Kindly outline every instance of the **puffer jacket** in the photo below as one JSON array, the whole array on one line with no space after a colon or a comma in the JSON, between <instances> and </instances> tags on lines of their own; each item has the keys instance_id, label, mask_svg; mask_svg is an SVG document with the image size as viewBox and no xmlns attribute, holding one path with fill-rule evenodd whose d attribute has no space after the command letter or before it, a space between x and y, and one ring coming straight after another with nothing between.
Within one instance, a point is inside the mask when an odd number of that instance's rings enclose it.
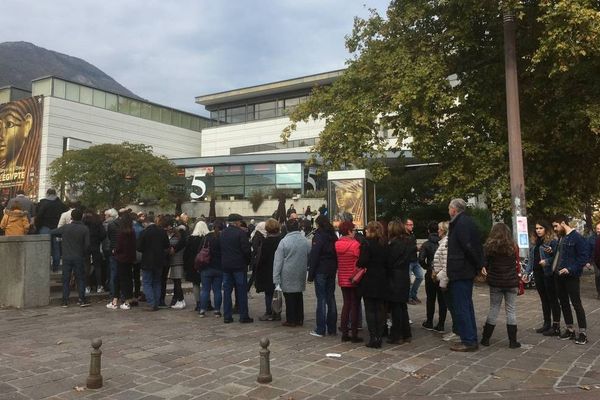
<instances>
[{"instance_id":1,"label":"puffer jacket","mask_svg":"<svg viewBox=\"0 0 600 400\"><path fill-rule=\"evenodd\" d=\"M335 247L337 256L338 270L338 283L340 287L355 287L356 285L352 284L350 280L354 272L357 265L357 262L360 256L360 243L356 240L348 236L344 236L335 242Z\"/></svg>"},{"instance_id":2,"label":"puffer jacket","mask_svg":"<svg viewBox=\"0 0 600 400\"><path fill-rule=\"evenodd\" d=\"M438 247L435 253L432 264L434 273L436 276L436 278L439 282L441 288L446 288L448 284L448 278L446 270L447 264L447 252L448 236L446 235L438 242Z\"/></svg>"},{"instance_id":3,"label":"puffer jacket","mask_svg":"<svg viewBox=\"0 0 600 400\"><path fill-rule=\"evenodd\" d=\"M10 236L25 235L28 233L30 226L28 215L26 212L19 210L12 210L5 213L0 223L0 228L4 230L6 236Z\"/></svg>"},{"instance_id":4,"label":"puffer jacket","mask_svg":"<svg viewBox=\"0 0 600 400\"><path fill-rule=\"evenodd\" d=\"M515 288L519 286L519 278L517 273L516 260L516 254L510 255L500 255L486 256L485 261L485 265L487 273L487 278L486 280L489 286L494 287L507 289L510 288Z\"/></svg>"}]
</instances>

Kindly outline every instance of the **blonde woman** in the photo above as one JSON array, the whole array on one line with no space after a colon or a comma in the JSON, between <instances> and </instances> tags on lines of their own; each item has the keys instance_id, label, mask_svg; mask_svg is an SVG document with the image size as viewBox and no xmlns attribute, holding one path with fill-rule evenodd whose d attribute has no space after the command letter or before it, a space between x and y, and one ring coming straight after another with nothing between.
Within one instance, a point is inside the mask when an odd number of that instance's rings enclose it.
<instances>
[{"instance_id":1,"label":"blonde woman","mask_svg":"<svg viewBox=\"0 0 600 400\"><path fill-rule=\"evenodd\" d=\"M438 224L438 235L440 239L438 248L435 253L432 264L433 266L432 279L438 284L446 304L448 310L452 318L452 332L444 336L443 339L447 341L454 339L458 336L458 328L455 323L454 310L451 293L448 287L448 279L446 270L447 262L447 253L448 239L449 221L443 221Z\"/></svg>"}]
</instances>

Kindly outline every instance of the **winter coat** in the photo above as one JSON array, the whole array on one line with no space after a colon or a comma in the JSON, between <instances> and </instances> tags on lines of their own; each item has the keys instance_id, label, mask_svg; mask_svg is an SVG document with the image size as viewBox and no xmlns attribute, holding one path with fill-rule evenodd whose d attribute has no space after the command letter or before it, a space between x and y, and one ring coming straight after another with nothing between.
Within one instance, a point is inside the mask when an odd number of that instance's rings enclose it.
<instances>
[{"instance_id":1,"label":"winter coat","mask_svg":"<svg viewBox=\"0 0 600 400\"><path fill-rule=\"evenodd\" d=\"M589 260L588 247L583 236L573 229L572 231L561 239L559 258L556 269L557 274L560 269L565 268L569 271L568 276L573 276L577 277L581 276L584 267Z\"/></svg>"},{"instance_id":2,"label":"winter coat","mask_svg":"<svg viewBox=\"0 0 600 400\"><path fill-rule=\"evenodd\" d=\"M28 213L20 210L11 210L4 214L0 223L0 229L4 230L6 236L10 236L25 235L28 233L30 226L29 220Z\"/></svg>"},{"instance_id":3,"label":"winter coat","mask_svg":"<svg viewBox=\"0 0 600 400\"><path fill-rule=\"evenodd\" d=\"M462 212L455 216L450 223L448 238L448 247L447 274L450 281L474 279L483 265L483 249L481 243L480 236L476 226L471 217Z\"/></svg>"},{"instance_id":4,"label":"winter coat","mask_svg":"<svg viewBox=\"0 0 600 400\"><path fill-rule=\"evenodd\" d=\"M421 250L419 254L419 262L422 268L430 272L432 271L433 267L433 259L436 251L439 245L440 238L437 233L430 233L427 241L422 245Z\"/></svg>"},{"instance_id":5,"label":"winter coat","mask_svg":"<svg viewBox=\"0 0 600 400\"><path fill-rule=\"evenodd\" d=\"M363 248L361 256L359 260L359 266L367 268L366 272L358 286L359 293L362 297L380 299L385 299L387 286L387 271L386 267L388 246L380 243L378 239L367 239L367 245Z\"/></svg>"},{"instance_id":6,"label":"winter coat","mask_svg":"<svg viewBox=\"0 0 600 400\"><path fill-rule=\"evenodd\" d=\"M167 260L166 256L170 245L168 236L165 230L155 224L151 224L143 230L137 242L137 250L142 253L141 268L145 270L161 271L166 264Z\"/></svg>"},{"instance_id":7,"label":"winter coat","mask_svg":"<svg viewBox=\"0 0 600 400\"><path fill-rule=\"evenodd\" d=\"M194 270L194 266L195 258L204 242L205 238L204 236L189 236L184 251L183 256L184 276L187 282L191 282L196 285L199 285L201 282L200 277L200 273Z\"/></svg>"},{"instance_id":8,"label":"winter coat","mask_svg":"<svg viewBox=\"0 0 600 400\"><path fill-rule=\"evenodd\" d=\"M92 221L84 217L84 223L88 228L90 232L90 249L99 250L102 242L106 236L106 232L103 225L100 221Z\"/></svg>"},{"instance_id":9,"label":"winter coat","mask_svg":"<svg viewBox=\"0 0 600 400\"><path fill-rule=\"evenodd\" d=\"M74 221L71 223L55 229L50 232L53 235L61 235L62 239L61 246L63 258L69 258L80 257L82 259L88 255L90 242L89 229L80 221Z\"/></svg>"},{"instance_id":10,"label":"winter coat","mask_svg":"<svg viewBox=\"0 0 600 400\"><path fill-rule=\"evenodd\" d=\"M136 260L136 242L135 233L133 230L130 232L119 232L117 239L116 247L114 252L114 256L116 260L120 263L127 264L133 264Z\"/></svg>"},{"instance_id":11,"label":"winter coat","mask_svg":"<svg viewBox=\"0 0 600 400\"><path fill-rule=\"evenodd\" d=\"M409 298L410 282L409 268L410 260L414 251L415 243L408 238L393 239L389 244L387 261L386 266L387 271L388 287L386 294L387 300L391 302L407 302Z\"/></svg>"},{"instance_id":12,"label":"winter coat","mask_svg":"<svg viewBox=\"0 0 600 400\"><path fill-rule=\"evenodd\" d=\"M310 250L310 245L302 232L298 231L294 231L288 233L280 242L274 255L273 268L273 284L281 286L283 293L296 293L305 291L308 258Z\"/></svg>"},{"instance_id":13,"label":"winter coat","mask_svg":"<svg viewBox=\"0 0 600 400\"><path fill-rule=\"evenodd\" d=\"M262 238L260 246L257 250L257 256L254 274L256 291L260 293L266 291L272 292L274 290L273 277L273 265L276 251L281 240L281 236L269 236L266 238Z\"/></svg>"},{"instance_id":14,"label":"winter coat","mask_svg":"<svg viewBox=\"0 0 600 400\"><path fill-rule=\"evenodd\" d=\"M25 195L20 194L15 197L9 200L6 206L6 210L12 210L15 203L19 203L19 209L27 213L29 221L34 217L35 213L35 206L33 202Z\"/></svg>"},{"instance_id":15,"label":"winter coat","mask_svg":"<svg viewBox=\"0 0 600 400\"><path fill-rule=\"evenodd\" d=\"M62 213L68 210L68 208L60 199L52 195L45 198L41 199L37 208L37 213L35 219L35 225L38 230L43 227L46 227L52 229L56 228Z\"/></svg>"},{"instance_id":16,"label":"winter coat","mask_svg":"<svg viewBox=\"0 0 600 400\"><path fill-rule=\"evenodd\" d=\"M360 255L360 242L349 236L344 236L335 242L335 246L338 263L338 285L343 288L346 287L356 287L350 281L355 271Z\"/></svg>"},{"instance_id":17,"label":"winter coat","mask_svg":"<svg viewBox=\"0 0 600 400\"><path fill-rule=\"evenodd\" d=\"M490 287L502 288L505 289L519 287L519 279L516 267L516 254L510 255L501 255L485 256L485 266L487 273L486 281Z\"/></svg>"},{"instance_id":18,"label":"winter coat","mask_svg":"<svg viewBox=\"0 0 600 400\"><path fill-rule=\"evenodd\" d=\"M442 288L447 288L448 284L448 278L446 269L447 267L447 250L448 236L446 235L438 242L438 247L435 253L433 260L433 271L436 276L436 280L439 281L439 286Z\"/></svg>"},{"instance_id":19,"label":"winter coat","mask_svg":"<svg viewBox=\"0 0 600 400\"><path fill-rule=\"evenodd\" d=\"M325 231L320 228L316 230L312 239L312 243L310 255L310 264L308 276L308 281L312 282L317 274L321 274L332 275L336 273L337 267L337 256L335 246L336 241L338 240L337 237L333 231Z\"/></svg>"},{"instance_id":20,"label":"winter coat","mask_svg":"<svg viewBox=\"0 0 600 400\"><path fill-rule=\"evenodd\" d=\"M526 270L527 273L531 273L534 269L538 268L542 269L542 266L538 265L534 265L536 247L538 250L539 254L539 260L546 260L543 270L545 276L552 276L552 266L555 253L556 255L557 244L557 240L553 239L548 244L544 243L539 246L535 243L530 247L529 252L529 256L527 265ZM544 249L543 245L549 246L552 251L548 254Z\"/></svg>"},{"instance_id":21,"label":"winter coat","mask_svg":"<svg viewBox=\"0 0 600 400\"><path fill-rule=\"evenodd\" d=\"M119 232L120 226L120 220L121 219L117 218L108 223L106 228L108 243L109 241L109 249L112 250L116 248L117 238Z\"/></svg>"},{"instance_id":22,"label":"winter coat","mask_svg":"<svg viewBox=\"0 0 600 400\"><path fill-rule=\"evenodd\" d=\"M250 261L251 251L249 239L247 233L238 227L230 225L221 232L219 240L221 253L221 264L223 272L229 272L246 271Z\"/></svg>"}]
</instances>

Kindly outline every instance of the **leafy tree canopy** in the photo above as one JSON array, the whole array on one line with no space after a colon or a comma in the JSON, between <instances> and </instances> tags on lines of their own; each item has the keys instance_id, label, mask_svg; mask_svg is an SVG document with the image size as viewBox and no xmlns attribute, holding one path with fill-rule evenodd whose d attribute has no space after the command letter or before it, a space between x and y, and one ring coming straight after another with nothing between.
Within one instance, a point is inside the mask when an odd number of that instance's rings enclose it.
<instances>
[{"instance_id":1,"label":"leafy tree canopy","mask_svg":"<svg viewBox=\"0 0 600 400\"><path fill-rule=\"evenodd\" d=\"M143 199L152 198L161 200L163 203L168 202L168 193L169 184L173 182L176 172L175 166L164 157L155 156L152 152L152 147L141 144L134 144L126 142L122 144L104 144L93 146L87 149L66 152L59 158L52 162L50 169L50 178L53 184L57 186L65 184L69 192L84 204L91 207L119 207Z\"/></svg>"},{"instance_id":2,"label":"leafy tree canopy","mask_svg":"<svg viewBox=\"0 0 600 400\"><path fill-rule=\"evenodd\" d=\"M496 0L397 0L391 2L384 16L373 9L368 19L355 19L353 32L345 42L352 55L343 74L329 87L316 88L308 102L301 105L291 114L292 124L281 134L285 141L292 133L296 122L322 118L326 125L314 150L324 159L326 168L370 167L378 178L387 173L383 160L386 144L382 131L390 132L399 141L395 149L408 148L422 161L443 163L435 181L442 189L439 195L445 198L486 193L489 207L496 213L510 212L510 200L505 92L503 21L503 7L511 7L517 17L517 46L522 134L528 207L532 215L541 215L560 210L574 213L589 208L600 196L600 8L599 0L528 0L503 2Z\"/></svg>"}]
</instances>

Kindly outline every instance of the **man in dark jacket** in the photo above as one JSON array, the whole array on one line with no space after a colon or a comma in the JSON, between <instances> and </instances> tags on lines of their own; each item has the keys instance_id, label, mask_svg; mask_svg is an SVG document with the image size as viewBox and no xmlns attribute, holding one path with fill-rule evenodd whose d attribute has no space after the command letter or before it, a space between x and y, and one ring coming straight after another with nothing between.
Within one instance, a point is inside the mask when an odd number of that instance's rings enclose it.
<instances>
[{"instance_id":1,"label":"man in dark jacket","mask_svg":"<svg viewBox=\"0 0 600 400\"><path fill-rule=\"evenodd\" d=\"M157 311L159 308L159 303L161 295L161 282L162 272L167 260L167 256L170 245L169 239L166 232L163 228L162 221L159 221L159 225L155 224L153 215L147 215L147 221L148 225L141 233L137 243L137 251L142 252L141 262L141 266L143 277L144 292L151 311Z\"/></svg>"},{"instance_id":2,"label":"man in dark jacket","mask_svg":"<svg viewBox=\"0 0 600 400\"><path fill-rule=\"evenodd\" d=\"M477 330L472 295L474 279L483 265L483 251L479 233L473 220L463 212L466 210L466 202L461 199L453 199L449 205L449 214L451 218L448 236L447 273L450 283L450 287L461 343L452 346L450 350L463 352L478 350Z\"/></svg>"},{"instance_id":3,"label":"man in dark jacket","mask_svg":"<svg viewBox=\"0 0 600 400\"><path fill-rule=\"evenodd\" d=\"M428 227L429 236L427 241L423 244L419 253L419 262L422 267L426 271L425 275L426 305L426 320L422 325L425 329L434 331L443 332L447 313L447 308L443 294L438 284L434 281L432 276L433 268L433 259L438 248L440 239L438 233L438 222L431 222ZM435 312L436 297L438 302L439 322L435 327L433 324L433 319Z\"/></svg>"},{"instance_id":4,"label":"man in dark jacket","mask_svg":"<svg viewBox=\"0 0 600 400\"><path fill-rule=\"evenodd\" d=\"M410 272L412 272L414 276L414 280L410 288L408 304L414 305L421 304L421 300L417 296L419 288L424 278L424 271L418 260L417 251L417 243L414 231L414 221L411 219L407 219L405 223L405 227L410 240L412 242L410 258L410 262L409 266Z\"/></svg>"},{"instance_id":5,"label":"man in dark jacket","mask_svg":"<svg viewBox=\"0 0 600 400\"><path fill-rule=\"evenodd\" d=\"M220 236L221 258L221 263L223 271L223 292L224 322L227 323L233 322L232 313L232 292L235 286L238 298L236 300L239 307L240 319L240 323L250 323L254 321L249 316L247 290L247 269L250 261L251 251L250 243L246 232L240 228L242 216L238 214L230 214L228 218L228 225L223 231Z\"/></svg>"},{"instance_id":6,"label":"man in dark jacket","mask_svg":"<svg viewBox=\"0 0 600 400\"><path fill-rule=\"evenodd\" d=\"M63 283L63 293L62 306L67 308L70 292L70 282L72 270L76 276L79 293L79 300L78 304L82 307L90 306L90 302L85 297L85 289L84 258L88 254L90 243L90 236L88 227L82 223L83 212L79 209L74 209L71 216L72 222L50 231L52 235L62 235L63 263L62 277Z\"/></svg>"},{"instance_id":7,"label":"man in dark jacket","mask_svg":"<svg viewBox=\"0 0 600 400\"><path fill-rule=\"evenodd\" d=\"M39 234L48 234L52 229L56 229L62 213L68 210L68 207L58 198L54 189L49 188L46 193L46 197L40 200L34 222ZM52 235L51 238L51 245L52 267L53 271L57 270L60 263L60 244L58 241L56 236Z\"/></svg>"}]
</instances>

